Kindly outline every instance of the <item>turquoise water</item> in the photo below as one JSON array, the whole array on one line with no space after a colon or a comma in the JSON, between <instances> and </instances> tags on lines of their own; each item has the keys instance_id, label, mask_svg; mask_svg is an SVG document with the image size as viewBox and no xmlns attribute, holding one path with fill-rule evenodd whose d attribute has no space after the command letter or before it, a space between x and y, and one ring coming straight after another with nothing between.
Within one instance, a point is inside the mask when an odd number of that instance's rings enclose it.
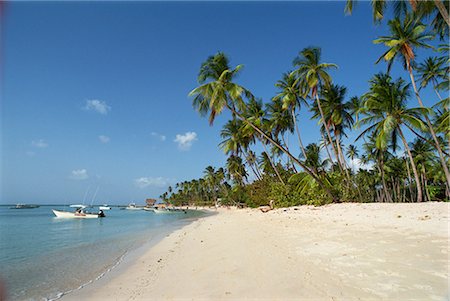
<instances>
[{"instance_id":1,"label":"turquoise water","mask_svg":"<svg viewBox=\"0 0 450 301\"><path fill-rule=\"evenodd\" d=\"M6 207L0 206L0 276L6 284L9 300L38 300L58 298L63 293L76 289L100 276L113 267L129 252L146 243L156 241L176 229L203 215L203 213L195 211L188 211L188 213L156 214L150 212L113 209L105 212L108 217L96 219L56 219L51 211L52 208L69 210L71 209L63 206L44 206L34 209L10 209Z\"/></svg>"}]
</instances>

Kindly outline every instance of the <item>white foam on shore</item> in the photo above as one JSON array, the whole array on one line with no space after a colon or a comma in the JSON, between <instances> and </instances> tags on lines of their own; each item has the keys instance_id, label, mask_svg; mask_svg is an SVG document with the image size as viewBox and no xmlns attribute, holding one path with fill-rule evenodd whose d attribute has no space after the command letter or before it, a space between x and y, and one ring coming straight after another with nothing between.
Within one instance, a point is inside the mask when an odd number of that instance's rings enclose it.
<instances>
[{"instance_id":1,"label":"white foam on shore","mask_svg":"<svg viewBox=\"0 0 450 301\"><path fill-rule=\"evenodd\" d=\"M79 290L90 284L91 284L105 276L107 273L111 271L121 263L126 255L130 252L126 251L125 253L120 256L116 263L109 268L107 269L95 278L90 280L87 282L74 289L59 293L57 293L56 297L49 298L45 298L45 301L52 301L57 300L63 297L63 296Z\"/></svg>"}]
</instances>

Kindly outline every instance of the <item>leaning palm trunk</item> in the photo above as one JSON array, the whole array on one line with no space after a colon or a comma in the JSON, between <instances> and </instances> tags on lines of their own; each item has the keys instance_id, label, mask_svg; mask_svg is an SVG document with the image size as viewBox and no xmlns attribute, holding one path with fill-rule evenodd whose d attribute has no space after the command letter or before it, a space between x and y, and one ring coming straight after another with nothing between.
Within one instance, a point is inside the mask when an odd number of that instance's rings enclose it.
<instances>
[{"instance_id":1,"label":"leaning palm trunk","mask_svg":"<svg viewBox=\"0 0 450 301\"><path fill-rule=\"evenodd\" d=\"M315 95L316 101L318 105L319 111L321 115L323 126L324 126L330 143L335 154L337 163L340 168L341 172L344 172L342 164L340 158L339 160L339 155L333 142L330 132L329 128L325 120L324 114L322 108L317 92Z\"/></svg>"},{"instance_id":2,"label":"leaning palm trunk","mask_svg":"<svg viewBox=\"0 0 450 301\"><path fill-rule=\"evenodd\" d=\"M239 113L233 109L226 103L227 108L235 114L242 120L244 121L265 138L288 156L296 163L301 167L310 175L311 175L321 188L323 188L327 195L332 198L333 202L335 202L338 200L332 192L329 187L326 186L320 178L314 171L310 169L288 151L270 137L259 128Z\"/></svg>"},{"instance_id":3,"label":"leaning palm trunk","mask_svg":"<svg viewBox=\"0 0 450 301\"><path fill-rule=\"evenodd\" d=\"M253 164L251 164L246 158L245 160L250 167L257 180L261 180L260 176L258 174L255 170Z\"/></svg>"},{"instance_id":4,"label":"leaning palm trunk","mask_svg":"<svg viewBox=\"0 0 450 301\"><path fill-rule=\"evenodd\" d=\"M423 201L422 192L422 187L417 169L412 155L407 142L404 136L400 127L399 128L399 134L402 140L410 160L411 165L415 179L416 183L417 191L417 202L421 202Z\"/></svg>"},{"instance_id":5,"label":"leaning palm trunk","mask_svg":"<svg viewBox=\"0 0 450 301\"><path fill-rule=\"evenodd\" d=\"M450 27L450 24L449 15L445 6L441 0L434 0L434 2L440 13L443 18L446 22L449 27Z\"/></svg>"},{"instance_id":6,"label":"leaning palm trunk","mask_svg":"<svg viewBox=\"0 0 450 301\"><path fill-rule=\"evenodd\" d=\"M303 145L302 140L300 136L300 132L298 127L296 118L295 113L293 108L291 111L291 112L294 123L294 124L296 131L300 147L306 161L307 157L306 152Z\"/></svg>"},{"instance_id":7,"label":"leaning palm trunk","mask_svg":"<svg viewBox=\"0 0 450 301\"><path fill-rule=\"evenodd\" d=\"M295 166L293 161L288 157L287 158L287 167L292 166L292 167L295 172L295 173L299 173L298 172ZM281 135L282 139L283 142L286 147L286 150L290 152L289 146L284 136L284 134Z\"/></svg>"},{"instance_id":8,"label":"leaning palm trunk","mask_svg":"<svg viewBox=\"0 0 450 301\"><path fill-rule=\"evenodd\" d=\"M328 148L328 144L322 132L323 131L320 131L324 145L324 147L330 160L331 167L331 171L334 171L333 162L331 154Z\"/></svg>"},{"instance_id":9,"label":"leaning palm trunk","mask_svg":"<svg viewBox=\"0 0 450 301\"><path fill-rule=\"evenodd\" d=\"M335 134L336 138L336 142L338 153L339 154L342 161L343 167L348 180L350 180L350 174L349 174L345 158L344 157L340 144L340 134Z\"/></svg>"},{"instance_id":10,"label":"leaning palm trunk","mask_svg":"<svg viewBox=\"0 0 450 301\"><path fill-rule=\"evenodd\" d=\"M264 148L266 154L268 158L271 165L280 181L284 186L285 184L279 173L279 172L276 167L271 157L267 151L266 145L265 145L264 141L261 140L261 142Z\"/></svg>"},{"instance_id":11,"label":"leaning palm trunk","mask_svg":"<svg viewBox=\"0 0 450 301\"><path fill-rule=\"evenodd\" d=\"M431 134L435 143L439 156L441 164L443 168L447 183L450 187L450 173L442 151L442 149L436 135L430 120L426 114L424 116L425 118ZM415 94L418 101L421 107L424 108L424 106L416 86L414 77L410 63L407 60L407 66Z\"/></svg>"}]
</instances>

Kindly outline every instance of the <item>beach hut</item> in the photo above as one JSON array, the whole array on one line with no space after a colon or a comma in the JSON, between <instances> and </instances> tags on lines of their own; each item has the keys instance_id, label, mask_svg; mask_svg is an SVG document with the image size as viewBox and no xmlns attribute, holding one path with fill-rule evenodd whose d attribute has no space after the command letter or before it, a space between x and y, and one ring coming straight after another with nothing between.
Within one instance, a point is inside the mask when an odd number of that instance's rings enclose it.
<instances>
[{"instance_id":1,"label":"beach hut","mask_svg":"<svg viewBox=\"0 0 450 301\"><path fill-rule=\"evenodd\" d=\"M147 206L150 207L154 206L155 202L156 204L156 199L148 198L147 198L145 202L146 202Z\"/></svg>"}]
</instances>

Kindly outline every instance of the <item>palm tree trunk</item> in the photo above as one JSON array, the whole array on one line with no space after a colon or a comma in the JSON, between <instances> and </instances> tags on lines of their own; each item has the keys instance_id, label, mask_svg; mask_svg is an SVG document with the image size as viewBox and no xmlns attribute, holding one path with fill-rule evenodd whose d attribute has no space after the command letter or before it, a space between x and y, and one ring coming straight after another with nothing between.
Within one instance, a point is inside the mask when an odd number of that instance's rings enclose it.
<instances>
[{"instance_id":1,"label":"palm tree trunk","mask_svg":"<svg viewBox=\"0 0 450 301\"><path fill-rule=\"evenodd\" d=\"M321 104L320 100L317 93L315 95L316 101L318 105L319 111L321 115L323 125L324 125L328 138L336 157L336 159L340 168L341 172L343 172L343 168L339 158L339 156L335 146L334 145L329 129L329 128L325 120L324 115Z\"/></svg>"},{"instance_id":2,"label":"palm tree trunk","mask_svg":"<svg viewBox=\"0 0 450 301\"><path fill-rule=\"evenodd\" d=\"M284 186L285 184L274 163L271 158L271 157L267 151L266 145L265 145L264 141L261 141L262 144L264 148L266 154L268 158L271 165L280 181Z\"/></svg>"},{"instance_id":3,"label":"palm tree trunk","mask_svg":"<svg viewBox=\"0 0 450 301\"><path fill-rule=\"evenodd\" d=\"M438 97L441 102L442 100L442 98L436 87L436 85L433 81L433 88Z\"/></svg>"},{"instance_id":4,"label":"palm tree trunk","mask_svg":"<svg viewBox=\"0 0 450 301\"><path fill-rule=\"evenodd\" d=\"M400 127L397 129L399 130L399 134L403 142L405 149L406 150L409 157L416 183L417 189L417 202L421 202L423 201L422 192L422 187L415 163L412 155L406 140Z\"/></svg>"},{"instance_id":5,"label":"palm tree trunk","mask_svg":"<svg viewBox=\"0 0 450 301\"><path fill-rule=\"evenodd\" d=\"M408 184L408 186L410 194L410 195L411 201L413 197L413 193L411 185L412 185L412 181L411 174L408 161L406 158L405 161L408 177L409 186Z\"/></svg>"},{"instance_id":6,"label":"palm tree trunk","mask_svg":"<svg viewBox=\"0 0 450 301\"><path fill-rule=\"evenodd\" d=\"M350 177L347 166L346 161L343 154L342 149L340 145L340 134L336 134L336 132L335 131L336 141L336 142L338 153L341 157L341 158L343 165L344 170L348 180L350 181Z\"/></svg>"},{"instance_id":7,"label":"palm tree trunk","mask_svg":"<svg viewBox=\"0 0 450 301\"><path fill-rule=\"evenodd\" d=\"M301 139L300 134L298 127L296 118L294 109L292 109L291 112L294 123L294 124L296 131L300 147L306 161L307 157L307 156Z\"/></svg>"},{"instance_id":8,"label":"palm tree trunk","mask_svg":"<svg viewBox=\"0 0 450 301\"><path fill-rule=\"evenodd\" d=\"M378 166L379 171L381 176L383 186L385 194L386 201L388 202L392 202L392 197L390 193L385 179L384 168L384 160L383 156L380 160L380 166Z\"/></svg>"},{"instance_id":9,"label":"palm tree trunk","mask_svg":"<svg viewBox=\"0 0 450 301\"><path fill-rule=\"evenodd\" d=\"M443 18L446 22L449 27L450 27L450 24L449 15L445 6L442 2L441 0L434 0L434 2L440 13Z\"/></svg>"},{"instance_id":10,"label":"palm tree trunk","mask_svg":"<svg viewBox=\"0 0 450 301\"><path fill-rule=\"evenodd\" d=\"M425 167L426 166L422 165L422 174L424 186L425 194L428 200L428 201L432 201L429 191L428 186Z\"/></svg>"},{"instance_id":11,"label":"palm tree trunk","mask_svg":"<svg viewBox=\"0 0 450 301\"><path fill-rule=\"evenodd\" d=\"M332 171L334 171L333 162L331 154L328 148L328 145L322 131L320 131L322 138L322 139L324 143L324 147L330 160L331 168Z\"/></svg>"},{"instance_id":12,"label":"palm tree trunk","mask_svg":"<svg viewBox=\"0 0 450 301\"><path fill-rule=\"evenodd\" d=\"M425 116L426 122L429 128L439 155L440 161L443 168L447 183L450 187L450 173L444 156L439 142L436 135L433 127L427 115L425 113ZM407 60L407 66L415 94L418 101L421 107L424 108L424 106L416 86L414 77L410 63Z\"/></svg>"},{"instance_id":13,"label":"palm tree trunk","mask_svg":"<svg viewBox=\"0 0 450 301\"><path fill-rule=\"evenodd\" d=\"M308 174L312 176L316 181L324 190L330 198L332 198L333 202L337 202L339 200L338 199L332 192L323 182L318 175L307 167L300 161L284 148L266 134L260 129L247 119L243 116L234 110L227 104L226 103L227 108L248 124L256 131L268 140L275 146L285 153L287 155L296 163L305 170Z\"/></svg>"},{"instance_id":14,"label":"palm tree trunk","mask_svg":"<svg viewBox=\"0 0 450 301\"><path fill-rule=\"evenodd\" d=\"M290 164L295 172L296 173L298 173L297 169L296 169L294 164L290 158L288 156L287 158L287 162L288 168ZM282 139L283 142L286 147L286 150L290 152L288 144L286 141L284 134L281 135Z\"/></svg>"},{"instance_id":15,"label":"palm tree trunk","mask_svg":"<svg viewBox=\"0 0 450 301\"><path fill-rule=\"evenodd\" d=\"M250 167L253 173L257 179L257 180L261 180L259 176L256 172L253 166L253 164L251 164L246 158L245 160L246 162Z\"/></svg>"}]
</instances>

